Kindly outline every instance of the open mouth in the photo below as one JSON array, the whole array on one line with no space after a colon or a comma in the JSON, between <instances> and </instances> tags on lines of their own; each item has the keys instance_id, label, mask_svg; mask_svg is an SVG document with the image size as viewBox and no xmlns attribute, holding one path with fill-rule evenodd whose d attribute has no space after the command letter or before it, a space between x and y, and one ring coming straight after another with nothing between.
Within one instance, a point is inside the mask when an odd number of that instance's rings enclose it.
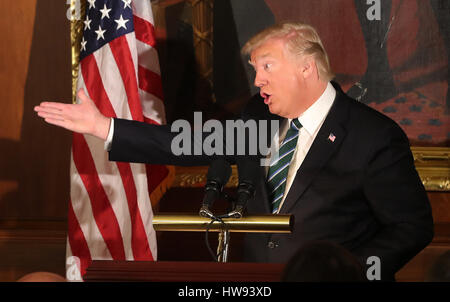
<instances>
[{"instance_id":1,"label":"open mouth","mask_svg":"<svg viewBox=\"0 0 450 302\"><path fill-rule=\"evenodd\" d=\"M261 91L260 94L263 99L264 99L264 102L267 106L270 103L271 95L267 93Z\"/></svg>"}]
</instances>

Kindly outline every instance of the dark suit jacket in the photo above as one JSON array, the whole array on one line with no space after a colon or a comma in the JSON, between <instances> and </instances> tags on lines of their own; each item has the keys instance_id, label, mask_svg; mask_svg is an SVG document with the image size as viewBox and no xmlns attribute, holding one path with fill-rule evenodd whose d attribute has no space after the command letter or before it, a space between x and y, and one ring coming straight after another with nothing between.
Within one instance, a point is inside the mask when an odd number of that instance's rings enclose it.
<instances>
[{"instance_id":1,"label":"dark suit jacket","mask_svg":"<svg viewBox=\"0 0 450 302\"><path fill-rule=\"evenodd\" d=\"M430 242L433 236L433 224L430 206L425 190L415 169L407 137L398 125L386 116L348 97L335 85L337 96L317 136L297 173L280 213L294 215L295 219L293 234L247 234L245 241L245 260L259 262L287 262L302 244L312 240L328 240L342 245L354 254L365 265L368 257L377 255L380 259L382 280L393 280L395 273ZM116 120L110 159L120 161L148 162L162 164L189 165L207 165L211 158L203 156L174 156L170 150L170 142L175 134L170 134L169 127L147 126L123 120ZM264 168L260 167L256 195L248 204L248 214L271 213L266 189ZM243 112L243 119L280 119L272 115L259 97L254 97ZM336 137L333 143L329 138L330 133Z\"/></svg>"}]
</instances>

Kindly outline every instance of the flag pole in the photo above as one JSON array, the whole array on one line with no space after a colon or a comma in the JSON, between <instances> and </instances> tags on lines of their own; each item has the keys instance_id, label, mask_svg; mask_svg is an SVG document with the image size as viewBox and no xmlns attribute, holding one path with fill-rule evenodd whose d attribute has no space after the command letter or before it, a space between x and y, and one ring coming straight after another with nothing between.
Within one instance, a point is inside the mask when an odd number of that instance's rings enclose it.
<instances>
[{"instance_id":1,"label":"flag pole","mask_svg":"<svg viewBox=\"0 0 450 302\"><path fill-rule=\"evenodd\" d=\"M71 0L70 5L71 16L70 23L70 29L71 51L71 64L72 86L72 103L76 103L77 83L78 79L79 63L79 57L81 45L80 44L83 33L83 21L85 18L86 4L86 0Z\"/></svg>"}]
</instances>

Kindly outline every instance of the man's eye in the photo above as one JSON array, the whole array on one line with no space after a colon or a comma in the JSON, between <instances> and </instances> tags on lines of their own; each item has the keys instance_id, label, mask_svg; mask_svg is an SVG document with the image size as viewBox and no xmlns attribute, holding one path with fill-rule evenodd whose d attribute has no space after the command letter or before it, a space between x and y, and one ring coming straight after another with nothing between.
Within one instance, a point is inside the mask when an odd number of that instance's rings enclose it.
<instances>
[{"instance_id":1,"label":"man's eye","mask_svg":"<svg viewBox=\"0 0 450 302\"><path fill-rule=\"evenodd\" d=\"M273 65L271 63L268 63L264 64L264 69L266 70L271 69L269 68Z\"/></svg>"}]
</instances>

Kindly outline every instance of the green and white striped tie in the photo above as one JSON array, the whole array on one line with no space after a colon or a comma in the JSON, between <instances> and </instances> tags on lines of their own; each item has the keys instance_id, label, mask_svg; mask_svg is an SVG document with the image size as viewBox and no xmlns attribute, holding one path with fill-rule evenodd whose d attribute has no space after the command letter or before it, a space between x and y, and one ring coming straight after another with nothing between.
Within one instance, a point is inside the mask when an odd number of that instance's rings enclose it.
<instances>
[{"instance_id":1,"label":"green and white striped tie","mask_svg":"<svg viewBox=\"0 0 450 302\"><path fill-rule=\"evenodd\" d=\"M279 149L279 156L271 165L268 172L267 185L269 195L272 205L272 213L276 213L283 198L286 185L286 181L290 163L296 147L299 133L299 131L302 126L298 119L294 119L291 123L290 127Z\"/></svg>"}]
</instances>

